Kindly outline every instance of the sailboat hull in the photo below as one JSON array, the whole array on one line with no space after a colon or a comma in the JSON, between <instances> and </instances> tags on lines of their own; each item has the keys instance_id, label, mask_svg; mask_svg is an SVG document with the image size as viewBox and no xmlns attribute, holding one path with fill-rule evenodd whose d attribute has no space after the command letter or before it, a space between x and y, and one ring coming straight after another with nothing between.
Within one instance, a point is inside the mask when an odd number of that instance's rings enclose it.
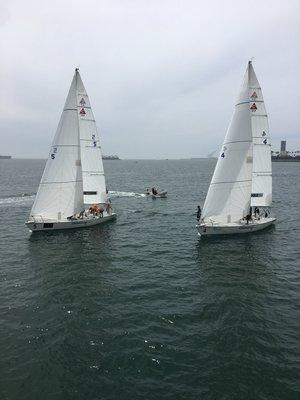
<instances>
[{"instance_id":1,"label":"sailboat hull","mask_svg":"<svg viewBox=\"0 0 300 400\"><path fill-rule=\"evenodd\" d=\"M112 214L97 218L83 219L79 219L68 221L55 221L57 222L49 221L30 221L26 222L26 226L28 227L31 232L46 231L62 230L71 229L85 228L105 223L116 219L116 214L112 212Z\"/></svg>"},{"instance_id":2,"label":"sailboat hull","mask_svg":"<svg viewBox=\"0 0 300 400\"><path fill-rule=\"evenodd\" d=\"M272 225L276 220L276 218L270 218L263 218L259 220L254 220L253 222L249 222L249 224L243 223L233 223L221 225L215 224L203 224L197 225L198 233L201 236L225 235L236 234L241 234L250 233L262 230Z\"/></svg>"}]
</instances>

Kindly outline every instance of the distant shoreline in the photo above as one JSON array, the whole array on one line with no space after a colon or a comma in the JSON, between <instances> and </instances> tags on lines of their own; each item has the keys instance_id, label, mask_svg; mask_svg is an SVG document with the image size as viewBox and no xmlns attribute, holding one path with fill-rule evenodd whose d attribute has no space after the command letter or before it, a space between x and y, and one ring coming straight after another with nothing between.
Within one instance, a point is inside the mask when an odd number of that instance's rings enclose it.
<instances>
[{"instance_id":1,"label":"distant shoreline","mask_svg":"<svg viewBox=\"0 0 300 400\"><path fill-rule=\"evenodd\" d=\"M123 159L117 158L119 159L113 158L103 158L103 161L137 161L135 162L142 161L193 161L202 160L213 161L217 161L217 158L211 157L210 158L206 157L192 157L190 158L121 158ZM42 160L46 162L47 158L21 158L9 156L10 157L6 157L0 156L0 160ZM294 158L290 157L292 158L272 158L272 162L300 162L300 158Z\"/></svg>"}]
</instances>

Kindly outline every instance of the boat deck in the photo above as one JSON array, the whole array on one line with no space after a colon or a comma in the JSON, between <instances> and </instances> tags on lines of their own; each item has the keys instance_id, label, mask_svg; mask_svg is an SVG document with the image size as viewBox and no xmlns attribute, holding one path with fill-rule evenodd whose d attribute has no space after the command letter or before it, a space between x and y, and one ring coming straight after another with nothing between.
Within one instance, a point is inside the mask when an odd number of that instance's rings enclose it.
<instances>
[{"instance_id":1,"label":"boat deck","mask_svg":"<svg viewBox=\"0 0 300 400\"><path fill-rule=\"evenodd\" d=\"M210 222L206 223L202 223L197 226L199 235L201 236L212 235L219 235L249 233L261 230L273 224L277 219L272 217L266 217L268 218L252 219L248 224L244 221L221 224Z\"/></svg>"},{"instance_id":2,"label":"boat deck","mask_svg":"<svg viewBox=\"0 0 300 400\"><path fill-rule=\"evenodd\" d=\"M117 215L114 213L109 214L104 212L103 216L98 216L94 217L71 219L67 220L57 221L46 219L40 220L30 220L25 224L30 230L31 232L42 231L47 231L60 230L81 228L88 227L100 224L116 219Z\"/></svg>"}]
</instances>

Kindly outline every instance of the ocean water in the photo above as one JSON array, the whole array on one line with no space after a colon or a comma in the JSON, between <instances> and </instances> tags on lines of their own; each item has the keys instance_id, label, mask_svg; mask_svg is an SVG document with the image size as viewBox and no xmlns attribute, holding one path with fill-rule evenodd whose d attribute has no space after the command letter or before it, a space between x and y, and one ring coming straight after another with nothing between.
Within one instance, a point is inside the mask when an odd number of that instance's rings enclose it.
<instances>
[{"instance_id":1,"label":"ocean water","mask_svg":"<svg viewBox=\"0 0 300 400\"><path fill-rule=\"evenodd\" d=\"M274 211L278 218L276 227L251 235L199 240L195 227L196 205L203 203L214 166L214 160L105 161L105 170L114 208L118 215L117 222L88 229L30 235L24 224L30 210L44 166L44 160L0 160L0 386L0 400L82 400L227 399L285 399L300 399L299 283L300 273L299 257L300 225L299 197L300 163L273 163ZM169 192L168 199L149 199L142 195L146 188L154 185Z\"/></svg>"}]
</instances>

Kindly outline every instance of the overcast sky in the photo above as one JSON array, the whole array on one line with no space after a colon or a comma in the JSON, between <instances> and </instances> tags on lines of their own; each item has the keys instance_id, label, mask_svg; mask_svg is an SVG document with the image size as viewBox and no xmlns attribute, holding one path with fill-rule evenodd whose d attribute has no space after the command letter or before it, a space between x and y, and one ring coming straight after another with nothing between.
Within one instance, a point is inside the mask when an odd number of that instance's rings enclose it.
<instances>
[{"instance_id":1,"label":"overcast sky","mask_svg":"<svg viewBox=\"0 0 300 400\"><path fill-rule=\"evenodd\" d=\"M227 128L248 60L254 57L254 68L262 87L268 113L274 149L278 148L280 139L287 139L289 149L300 150L300 0L254 0L205 0L65 0L55 1L11 0L0 4L0 78L1 92L0 153L23 158L46 158L48 153L71 81L74 68L78 65L90 99L102 140L103 154L116 154L123 158L175 158L205 156L220 146Z\"/></svg>"}]
</instances>

